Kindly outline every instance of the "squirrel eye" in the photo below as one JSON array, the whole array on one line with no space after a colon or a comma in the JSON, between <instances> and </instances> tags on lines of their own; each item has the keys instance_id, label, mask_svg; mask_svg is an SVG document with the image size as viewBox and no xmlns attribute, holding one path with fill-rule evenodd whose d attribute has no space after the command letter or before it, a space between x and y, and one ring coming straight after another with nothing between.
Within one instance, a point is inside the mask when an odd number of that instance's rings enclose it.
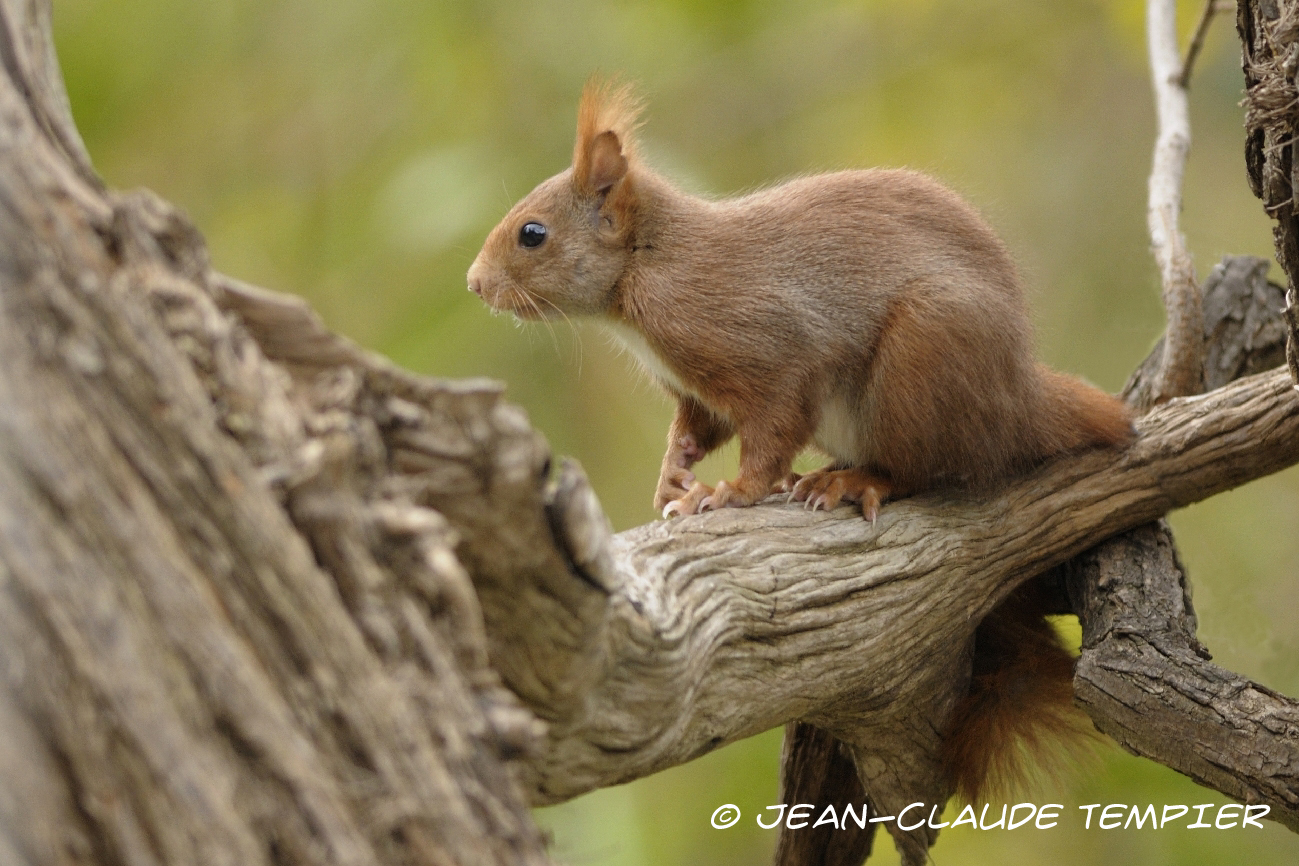
<instances>
[{"instance_id":1,"label":"squirrel eye","mask_svg":"<svg viewBox=\"0 0 1299 866\"><path fill-rule=\"evenodd\" d=\"M522 226L519 233L519 242L523 247L534 248L542 244L546 238L547 234L547 229L542 224L535 222L529 222Z\"/></svg>"}]
</instances>

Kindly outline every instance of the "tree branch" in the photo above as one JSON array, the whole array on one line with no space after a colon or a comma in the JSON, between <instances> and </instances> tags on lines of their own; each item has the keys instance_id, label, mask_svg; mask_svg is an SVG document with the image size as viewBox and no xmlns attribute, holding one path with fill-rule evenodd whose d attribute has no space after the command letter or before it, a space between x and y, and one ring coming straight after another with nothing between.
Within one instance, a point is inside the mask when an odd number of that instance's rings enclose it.
<instances>
[{"instance_id":1,"label":"tree branch","mask_svg":"<svg viewBox=\"0 0 1299 866\"><path fill-rule=\"evenodd\" d=\"M874 777L866 793L884 811L925 796L946 798L926 764L954 701L963 693L962 653L975 626L1016 584L1116 533L1299 460L1299 401L1282 374L1271 371L1201 396L1171 401L1142 419L1140 440L1125 453L1094 452L1063 459L981 503L941 494L893 503L874 528L844 512L826 515L774 504L652 524L613 537L577 464L566 463L549 489L535 436L507 412L486 427L431 391L404 390L410 404L381 426L397 474L384 483L444 512L459 532L457 554L471 569L483 607L493 665L550 727L546 747L530 757L524 779L537 802L551 802L648 774L791 719L806 719L843 740ZM221 297L273 358L318 377L330 363L346 362L364 382L397 375L385 362L355 351L322 330L302 303L225 281ZM1217 300L1217 272L1210 281L1216 331L1262 345L1255 309ZM1272 301L1257 261L1225 266L1261 310ZM1218 367L1234 376L1258 359L1215 349ZM499 551L534 546L526 560ZM915 860L930 839L909 840ZM763 700L751 700L758 682Z\"/></svg>"},{"instance_id":2,"label":"tree branch","mask_svg":"<svg viewBox=\"0 0 1299 866\"><path fill-rule=\"evenodd\" d=\"M1196 638L1196 623L1187 582L1166 526L1162 522L1139 529L1085 554L1070 566L1068 589L1084 626L1083 647L1074 682L1077 698L1103 731L1129 750L1186 774L1198 782L1249 804L1264 803L1272 808L1267 816L1299 831L1299 703L1208 662L1210 656Z\"/></svg>"},{"instance_id":3,"label":"tree branch","mask_svg":"<svg viewBox=\"0 0 1299 866\"><path fill-rule=\"evenodd\" d=\"M1188 89L1193 72L1195 63L1201 51L1208 32L1214 18L1217 13L1234 9L1234 4L1225 3L1220 0L1206 0L1205 4L1189 44L1185 58L1180 65L1180 71L1177 78L1177 85L1184 90Z\"/></svg>"},{"instance_id":4,"label":"tree branch","mask_svg":"<svg viewBox=\"0 0 1299 866\"><path fill-rule=\"evenodd\" d=\"M792 722L786 725L782 746L779 803L852 804L866 810L869 799L862 786L850 748L825 731L805 722ZM872 850L877 824L868 822L864 828L854 822L844 821L841 827L800 828L800 832L790 831L782 824L778 830L777 847L772 861L777 864L805 864L821 866L861 866Z\"/></svg>"},{"instance_id":5,"label":"tree branch","mask_svg":"<svg viewBox=\"0 0 1299 866\"><path fill-rule=\"evenodd\" d=\"M550 727L546 747L530 758L524 779L537 802L549 803L643 776L792 719L805 719L840 739L854 752L870 800L885 813L915 800L942 801L933 755L952 705L964 693L964 647L977 624L1018 583L1123 530L1299 460L1299 401L1281 373L1271 371L1201 396L1170 401L1141 420L1141 439L1126 453L1091 452L1059 461L982 503L940 494L893 503L875 528L845 513L824 515L774 503L649 525L613 537L578 466L566 463L544 497L547 521L531 524L543 506L544 473L530 436L478 436L432 447L424 425L447 426L412 408L388 435L407 495L445 511L461 535L456 554L471 567L483 607L494 666ZM1259 316L1274 300L1259 260L1232 260L1210 275L1216 377L1229 378L1265 361L1269 324ZM300 302L239 290L226 297L270 353L295 366L307 362L281 346L300 344L331 357L337 352L294 332L316 328ZM564 555L538 548L517 569L498 551L515 548L514 533L541 548L548 532ZM900 841L918 863L931 839L925 835ZM487 500L462 495L473 477L473 489L495 491ZM267 305L297 309L296 313L260 311ZM1256 345L1262 356L1228 347Z\"/></svg>"},{"instance_id":6,"label":"tree branch","mask_svg":"<svg viewBox=\"0 0 1299 866\"><path fill-rule=\"evenodd\" d=\"M1190 604L1190 583L1181 568L1169 528L1161 521L1116 537L1066 564L1059 576L1066 578L1072 608L1083 626L1084 638L1074 683L1076 697L1098 727L1134 753L1148 757L1247 803L1267 803L1270 816L1294 830L1298 827L1299 782L1293 769L1299 756L1293 745L1298 705L1272 691L1207 663L1209 654L1196 638L1196 620ZM1266 279L1269 262L1254 257L1233 257L1215 266L1205 283L1206 385L1214 389L1245 374L1282 365L1288 344L1285 323L1275 315L1286 293ZM1124 393L1139 394L1145 387L1160 351L1158 346L1131 379Z\"/></svg>"},{"instance_id":7,"label":"tree branch","mask_svg":"<svg viewBox=\"0 0 1299 866\"><path fill-rule=\"evenodd\" d=\"M652 524L614 537L615 564L623 579L607 604L603 646L588 649L606 660L582 689L580 704L547 706L551 745L531 766L530 778L542 801L551 802L656 771L794 718L812 718L833 731L846 703L881 711L927 680L936 660L960 652L974 626L1020 581L1064 561L1105 538L1299 460L1299 397L1275 371L1240 381L1205 396L1175 400L1142 418L1138 443L1122 454L1095 452L1062 459L983 502L954 501L948 493L893 503L875 528L845 512L826 515L775 504ZM762 701L742 700L753 682L762 682Z\"/></svg>"},{"instance_id":8,"label":"tree branch","mask_svg":"<svg viewBox=\"0 0 1299 866\"><path fill-rule=\"evenodd\" d=\"M1179 227L1183 175L1191 139L1186 87L1181 78L1184 71L1177 45L1175 0L1147 0L1147 36L1154 91L1156 98L1158 132L1149 182L1148 229L1159 270L1167 319L1167 327L1163 361L1154 395L1157 400L1198 393L1204 388L1201 381L1203 312L1194 269Z\"/></svg>"}]
</instances>

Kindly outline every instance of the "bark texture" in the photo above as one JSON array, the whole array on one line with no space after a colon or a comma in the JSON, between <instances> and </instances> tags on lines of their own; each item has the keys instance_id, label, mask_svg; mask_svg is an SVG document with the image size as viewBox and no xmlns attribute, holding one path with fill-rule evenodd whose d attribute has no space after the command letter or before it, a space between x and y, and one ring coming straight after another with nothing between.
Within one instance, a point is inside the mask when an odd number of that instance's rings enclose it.
<instances>
[{"instance_id":1,"label":"bark texture","mask_svg":"<svg viewBox=\"0 0 1299 866\"><path fill-rule=\"evenodd\" d=\"M407 453L465 454L470 441L516 438L535 462L545 449L493 387L414 380L315 327L299 303L260 301L261 310L297 315L299 323L265 342L285 363L273 363L233 310L252 295L211 272L199 234L175 211L149 194L108 194L94 176L73 128L50 45L48 3L2 0L0 9L0 545L0 861L19 864L546 863L511 761L541 743L539 725L490 668L478 600L453 550L457 537L446 520L389 478ZM512 468L490 463L473 467L484 484L508 475Z\"/></svg>"},{"instance_id":2,"label":"bark texture","mask_svg":"<svg viewBox=\"0 0 1299 866\"><path fill-rule=\"evenodd\" d=\"M1296 132L1299 128L1299 54L1294 48L1299 44L1299 4L1293 0L1238 0L1237 26L1242 45L1242 59L1246 88L1246 137L1245 158L1250 189L1261 199L1268 214L1276 221L1273 232L1278 261L1287 275L1286 320L1289 330L1286 359L1293 378L1299 388L1299 315L1296 311L1296 291L1299 287L1299 210L1296 206L1296 176L1299 166L1295 159Z\"/></svg>"},{"instance_id":3,"label":"bark texture","mask_svg":"<svg viewBox=\"0 0 1299 866\"><path fill-rule=\"evenodd\" d=\"M782 749L779 804L833 804L841 811L843 804L851 804L856 812L869 808L869 800L859 778L851 749L829 733L805 722L794 722L786 725ZM871 853L877 824L869 823L863 829L858 823L845 820L841 829L831 825L813 826L792 831L781 824L774 859L775 864L844 864L855 866L862 863Z\"/></svg>"},{"instance_id":4,"label":"bark texture","mask_svg":"<svg viewBox=\"0 0 1299 866\"><path fill-rule=\"evenodd\" d=\"M1084 625L1082 652L1075 679L1076 698L1103 731L1130 751L1181 771L1197 782L1248 804L1270 804L1269 817L1299 831L1299 703L1210 663L1208 651L1198 642L1188 583L1165 523L1151 524L1090 551L1070 565L1067 589Z\"/></svg>"}]
</instances>

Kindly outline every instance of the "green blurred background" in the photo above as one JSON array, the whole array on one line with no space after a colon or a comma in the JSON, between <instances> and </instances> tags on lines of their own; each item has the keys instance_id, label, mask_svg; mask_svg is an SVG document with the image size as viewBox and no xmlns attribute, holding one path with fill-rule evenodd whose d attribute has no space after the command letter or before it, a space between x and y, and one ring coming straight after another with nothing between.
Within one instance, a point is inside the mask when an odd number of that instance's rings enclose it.
<instances>
[{"instance_id":1,"label":"green blurred background","mask_svg":"<svg viewBox=\"0 0 1299 866\"><path fill-rule=\"evenodd\" d=\"M205 233L217 268L246 280L307 298L333 328L421 373L501 378L557 452L580 458L618 529L654 519L650 499L671 407L592 326L527 326L492 316L465 288L464 274L487 231L515 199L568 163L577 95L592 71L618 72L638 82L648 101L643 149L654 164L692 190L729 194L804 172L870 165L910 166L935 173L975 202L1010 243L1029 282L1042 356L1116 391L1163 326L1144 224L1145 183L1154 131L1144 52L1143 8L1139 0L827 2L823 0L570 0L418 2L414 0L57 0L55 36L77 121L99 171L114 187L148 186L185 209ZM776 799L778 732L769 732L672 771L537 813L554 834L556 858L571 864L753 864L767 861L775 832L757 830L751 816ZM1299 694L1299 477L1291 470L1172 517L1195 587L1202 637L1221 664L1291 695ZM944 831L933 853L936 863L1191 864L1299 862L1299 838L1284 830L1083 830L1079 804L1227 802L1172 772L1105 745L1093 761L1033 797L1066 804L1061 826L1048 831ZM1270 225L1244 183L1239 52L1230 14L1216 22L1192 88L1193 151L1186 186L1185 228L1202 277L1224 252L1271 256ZM708 817L722 803L739 804L746 816L733 830L713 830ZM735 464L733 451L706 463L701 474L715 478ZM885 833L871 862L897 862ZM1202 4L1183 0L1186 33Z\"/></svg>"}]
</instances>

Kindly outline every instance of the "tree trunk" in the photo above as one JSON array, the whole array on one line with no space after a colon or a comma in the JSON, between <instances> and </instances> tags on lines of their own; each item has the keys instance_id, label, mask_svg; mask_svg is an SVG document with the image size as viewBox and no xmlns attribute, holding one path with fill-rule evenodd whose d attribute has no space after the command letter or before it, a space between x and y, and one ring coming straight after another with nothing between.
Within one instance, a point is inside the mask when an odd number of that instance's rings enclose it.
<instances>
[{"instance_id":1,"label":"tree trunk","mask_svg":"<svg viewBox=\"0 0 1299 866\"><path fill-rule=\"evenodd\" d=\"M422 448L456 454L466 435L516 436L540 461L544 448L489 386L430 382L406 376L319 329L285 330L273 347L286 363L272 364L236 314L221 309L240 289L210 271L201 237L177 212L148 194L109 194L94 175L73 127L52 51L47 2L0 2L0 202L0 731L0 862L130 864L386 863L545 863L546 857L516 778L517 758L540 745L540 727L489 668L479 606L468 576L453 554L455 531L396 482L394 438L423 433Z\"/></svg>"}]
</instances>

